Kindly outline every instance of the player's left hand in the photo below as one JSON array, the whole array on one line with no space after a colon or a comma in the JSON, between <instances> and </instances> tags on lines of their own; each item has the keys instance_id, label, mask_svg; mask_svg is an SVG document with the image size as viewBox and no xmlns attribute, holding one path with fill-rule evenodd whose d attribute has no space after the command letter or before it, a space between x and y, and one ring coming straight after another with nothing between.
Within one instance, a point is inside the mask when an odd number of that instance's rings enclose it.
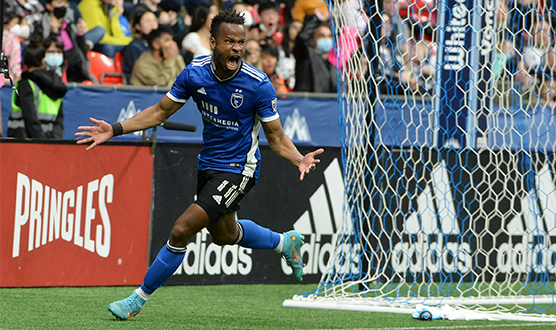
<instances>
[{"instance_id":1,"label":"player's left hand","mask_svg":"<svg viewBox=\"0 0 556 330\"><path fill-rule=\"evenodd\" d=\"M97 145L102 143L110 139L113 135L113 131L111 125L106 122L102 120L98 120L94 118L90 118L90 121L96 126L79 126L77 129L81 131L74 134L77 137L86 137L77 141L78 144L82 144L92 142L92 144L85 149L89 150Z\"/></svg>"},{"instance_id":2,"label":"player's left hand","mask_svg":"<svg viewBox=\"0 0 556 330\"><path fill-rule=\"evenodd\" d=\"M303 180L306 174L310 173L311 171L315 169L317 164L320 163L320 159L315 159L314 157L324 152L324 149L321 148L316 150L305 155L302 160L298 167L301 174L300 176L300 180Z\"/></svg>"}]
</instances>

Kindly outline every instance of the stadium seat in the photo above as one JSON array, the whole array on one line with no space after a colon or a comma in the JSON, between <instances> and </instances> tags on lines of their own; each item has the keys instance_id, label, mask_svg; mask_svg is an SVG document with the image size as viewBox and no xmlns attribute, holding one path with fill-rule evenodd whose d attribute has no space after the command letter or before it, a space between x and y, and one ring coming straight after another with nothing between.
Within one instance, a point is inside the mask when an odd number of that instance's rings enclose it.
<instances>
[{"instance_id":1,"label":"stadium seat","mask_svg":"<svg viewBox=\"0 0 556 330\"><path fill-rule=\"evenodd\" d=\"M108 85L126 85L126 80L124 74L120 72L117 72L115 63L111 58L101 53L93 51L89 51L87 55L89 60L89 67L90 71L97 81L97 83Z\"/></svg>"},{"instance_id":2,"label":"stadium seat","mask_svg":"<svg viewBox=\"0 0 556 330\"><path fill-rule=\"evenodd\" d=\"M123 73L122 60L123 62L123 55L121 52L117 52L114 57L114 62L116 71L120 73Z\"/></svg>"}]
</instances>

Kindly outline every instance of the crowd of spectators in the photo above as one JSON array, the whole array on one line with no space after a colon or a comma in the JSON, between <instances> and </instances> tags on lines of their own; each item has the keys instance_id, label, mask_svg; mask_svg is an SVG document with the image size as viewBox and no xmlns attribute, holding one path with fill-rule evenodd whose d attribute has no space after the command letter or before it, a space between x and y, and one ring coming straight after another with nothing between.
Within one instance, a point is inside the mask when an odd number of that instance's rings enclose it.
<instances>
[{"instance_id":1,"label":"crowd of spectators","mask_svg":"<svg viewBox=\"0 0 556 330\"><path fill-rule=\"evenodd\" d=\"M88 83L96 81L89 68L88 53L93 50L120 62L126 84L142 86L170 86L175 75L195 57L211 54L210 37L210 26L212 19L221 9L233 8L245 16L247 35L245 61L266 73L280 97L291 91L324 92L336 92L336 68L329 55L333 50L332 32L329 26L329 14L324 0L215 0L96 0L5 0L3 50L8 59L11 77L17 82L26 66L21 55L31 40L46 39L58 40L62 46L62 53L55 59L61 64L47 67L59 73L64 82ZM144 70L154 70L151 74ZM52 64L58 63L49 58Z\"/></svg>"},{"instance_id":2,"label":"crowd of spectators","mask_svg":"<svg viewBox=\"0 0 556 330\"><path fill-rule=\"evenodd\" d=\"M365 3L357 0L341 0L334 9L337 13L329 13L324 0L182 0L106 0L5 0L3 50L9 60L10 74L17 82L25 66L20 55L33 37L54 38L60 41L63 47L63 64L56 70L61 71L65 82L86 82L94 79L89 72L87 57L88 51L95 51L120 60L127 83L133 85L153 85L166 86L172 83L163 75L165 79L146 79L140 68L151 67L170 68L173 75L177 65L186 65L195 57L210 54L210 26L212 18L222 9L232 8L244 15L246 22L245 62L265 72L280 96L292 91L331 93L336 91L338 70L346 70L347 63L357 49L367 47L362 36L369 42L370 27L377 25L375 15L379 11L378 54L382 92L433 91L436 79L436 55L437 47L436 4L434 0L383 0L378 9L361 7ZM496 2L496 50L491 66L494 79L510 77L522 90L533 89L553 100L552 72L556 59L554 48L551 10L543 0L510 0ZM345 54L338 57L334 52L330 19L343 14L345 25L337 41ZM153 66L140 65L144 53L149 53ZM161 40L160 31L164 31L164 46L160 46ZM362 69L368 75L371 71L368 66ZM348 42L350 38L360 38L354 43ZM166 42L169 35L173 42Z\"/></svg>"}]
</instances>

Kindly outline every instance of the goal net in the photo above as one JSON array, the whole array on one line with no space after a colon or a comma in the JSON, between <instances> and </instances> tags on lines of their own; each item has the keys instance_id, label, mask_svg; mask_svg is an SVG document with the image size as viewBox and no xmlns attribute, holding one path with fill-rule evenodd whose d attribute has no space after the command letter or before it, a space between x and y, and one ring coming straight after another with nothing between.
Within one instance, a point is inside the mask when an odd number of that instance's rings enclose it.
<instances>
[{"instance_id":1,"label":"goal net","mask_svg":"<svg viewBox=\"0 0 556 330\"><path fill-rule=\"evenodd\" d=\"M342 225L334 236L335 246L317 289L313 292L302 293L285 302L285 306L413 313L417 306L450 307L503 319L553 320L556 267L556 160L553 152L556 146L556 56L554 44L554 11L549 0L361 0L328 0L331 26L334 34L339 100L345 197Z\"/></svg>"}]
</instances>

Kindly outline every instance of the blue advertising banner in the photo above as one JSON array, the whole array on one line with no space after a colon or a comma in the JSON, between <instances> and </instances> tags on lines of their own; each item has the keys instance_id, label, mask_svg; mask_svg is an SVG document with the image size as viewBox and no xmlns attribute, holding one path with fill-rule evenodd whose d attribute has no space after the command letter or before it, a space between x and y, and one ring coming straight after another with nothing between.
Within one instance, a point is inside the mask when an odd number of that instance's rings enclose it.
<instances>
[{"instance_id":1,"label":"blue advertising banner","mask_svg":"<svg viewBox=\"0 0 556 330\"><path fill-rule=\"evenodd\" d=\"M103 88L87 87L70 87L64 99L64 139L75 139L74 135L78 126L90 124L89 117L106 120L108 122L120 121L128 118L157 102L165 95L166 91ZM330 97L288 97L284 99L278 99L278 109L285 132L297 145L340 146L339 124L337 100L335 94ZM172 121L196 125L198 129L194 132L172 131L157 127L157 141L167 142L202 143L202 120L194 102L190 101L169 119ZM12 90L8 87L2 87L0 91L0 95L2 103L2 118L5 137L7 130L7 123L11 105L11 96ZM137 141L142 139L142 132L118 137L114 140L127 141ZM266 143L265 135L261 133L261 142ZM145 133L151 137L152 129Z\"/></svg>"},{"instance_id":2,"label":"blue advertising banner","mask_svg":"<svg viewBox=\"0 0 556 330\"><path fill-rule=\"evenodd\" d=\"M490 67L494 57L494 49L495 35L494 31L495 15L495 4L493 0L444 0L439 3L440 8L437 77L440 77L436 90L437 97L435 106L436 112L435 140L437 146L460 148L465 147L478 147L486 145L487 118L489 110L492 106L492 83Z\"/></svg>"}]
</instances>

